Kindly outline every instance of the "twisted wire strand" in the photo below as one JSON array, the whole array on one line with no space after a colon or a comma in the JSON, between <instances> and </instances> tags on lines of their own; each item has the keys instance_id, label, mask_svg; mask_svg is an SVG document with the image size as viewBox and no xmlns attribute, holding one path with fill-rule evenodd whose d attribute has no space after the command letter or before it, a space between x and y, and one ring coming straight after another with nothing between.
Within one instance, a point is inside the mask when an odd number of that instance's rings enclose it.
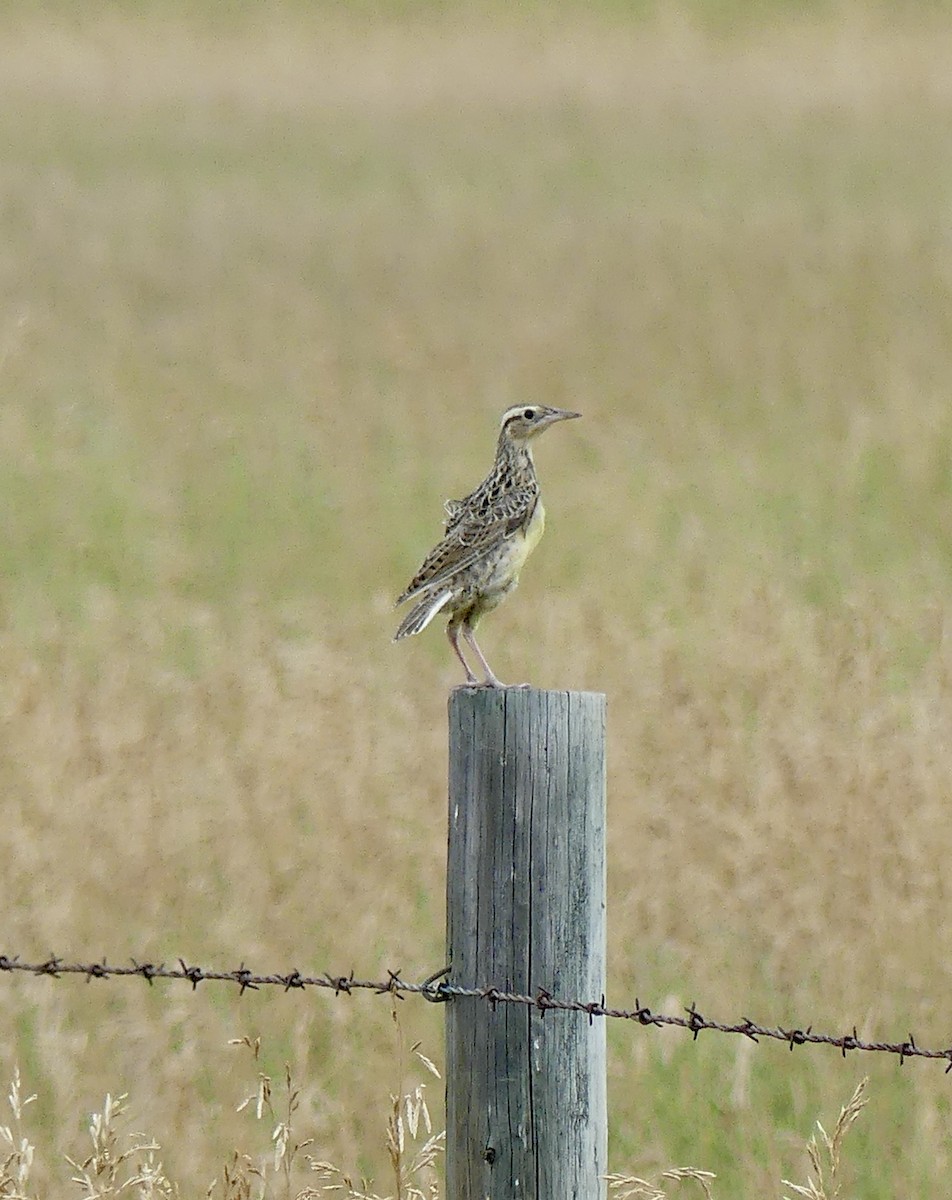
<instances>
[{"instance_id":1,"label":"twisted wire strand","mask_svg":"<svg viewBox=\"0 0 952 1200\"><path fill-rule=\"evenodd\" d=\"M755 1043L765 1039L786 1043L791 1050L803 1045L824 1045L839 1049L843 1057L853 1051L891 1054L898 1057L900 1064L911 1058L946 1060L945 1073L952 1072L952 1046L932 1049L919 1045L912 1033L902 1042L870 1041L859 1038L856 1025L845 1035L814 1032L812 1024L802 1027L765 1026L746 1018L730 1024L706 1018L693 1002L681 1016L655 1012L635 999L634 1008L609 1007L603 995L597 1002L560 998L541 988L534 994L505 991L495 987L463 987L447 981L448 967L417 983L403 979L399 970L387 972L387 979L371 980L356 978L354 973L306 975L297 970L259 975L243 964L232 970L209 969L178 959L176 966L131 960L129 965L109 965L105 959L88 963L70 962L53 954L42 962L26 963L16 955L0 954L0 974L19 973L56 979L66 976L82 976L89 981L139 977L151 985L158 979L189 982L194 990L203 982L222 982L238 985L240 993L272 986L288 991L315 988L349 996L358 990L402 999L408 995L420 995L432 1002L447 1002L462 998L486 1001L495 1009L499 1004L526 1006L544 1015L549 1010L585 1014L591 1023L596 1018L627 1020L645 1026L681 1028L690 1032L694 1041L702 1031L744 1036Z\"/></svg>"}]
</instances>

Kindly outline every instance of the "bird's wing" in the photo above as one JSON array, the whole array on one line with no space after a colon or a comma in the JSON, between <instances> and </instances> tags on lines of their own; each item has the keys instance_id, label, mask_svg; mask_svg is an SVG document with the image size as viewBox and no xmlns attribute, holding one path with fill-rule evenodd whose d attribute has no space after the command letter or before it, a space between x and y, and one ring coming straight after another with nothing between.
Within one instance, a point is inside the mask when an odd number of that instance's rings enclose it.
<instances>
[{"instance_id":1,"label":"bird's wing","mask_svg":"<svg viewBox=\"0 0 952 1200\"><path fill-rule=\"evenodd\" d=\"M448 499L444 502L445 526L448 533L466 516L481 515L499 498L498 483L491 475L471 492L459 499ZM521 493L523 489L514 489Z\"/></svg>"},{"instance_id":2,"label":"bird's wing","mask_svg":"<svg viewBox=\"0 0 952 1200\"><path fill-rule=\"evenodd\" d=\"M396 603L401 604L423 591L441 586L453 576L469 567L502 541L516 533L530 518L538 497L538 489L533 487L516 489L498 498L479 513L467 512L457 513L452 517L445 536L427 556L418 571Z\"/></svg>"}]
</instances>

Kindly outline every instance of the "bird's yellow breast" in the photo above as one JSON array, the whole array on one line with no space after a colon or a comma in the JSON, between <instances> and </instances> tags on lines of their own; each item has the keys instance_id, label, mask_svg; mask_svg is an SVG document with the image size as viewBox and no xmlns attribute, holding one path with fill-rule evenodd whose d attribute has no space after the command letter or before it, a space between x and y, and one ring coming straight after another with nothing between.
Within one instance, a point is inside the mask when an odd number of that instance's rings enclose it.
<instances>
[{"instance_id":1,"label":"bird's yellow breast","mask_svg":"<svg viewBox=\"0 0 952 1200\"><path fill-rule=\"evenodd\" d=\"M511 561L512 573L517 576L528 557L543 535L545 524L545 510L540 496L537 502L529 523L523 532L514 539L513 551Z\"/></svg>"},{"instance_id":2,"label":"bird's yellow breast","mask_svg":"<svg viewBox=\"0 0 952 1200\"><path fill-rule=\"evenodd\" d=\"M470 620L475 619L494 608L517 586L520 572L526 560L543 534L545 517L543 506L539 498L527 527L507 538L481 569L480 577L472 586L475 597Z\"/></svg>"}]
</instances>

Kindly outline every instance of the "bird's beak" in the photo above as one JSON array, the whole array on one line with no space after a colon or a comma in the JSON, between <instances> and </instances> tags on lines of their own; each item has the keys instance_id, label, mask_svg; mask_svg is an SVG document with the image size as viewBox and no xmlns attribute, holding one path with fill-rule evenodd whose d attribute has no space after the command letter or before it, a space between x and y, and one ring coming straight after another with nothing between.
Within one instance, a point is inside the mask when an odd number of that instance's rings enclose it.
<instances>
[{"instance_id":1,"label":"bird's beak","mask_svg":"<svg viewBox=\"0 0 952 1200\"><path fill-rule=\"evenodd\" d=\"M546 414L545 419L547 424L562 420L579 418L581 414L573 411L550 408Z\"/></svg>"}]
</instances>

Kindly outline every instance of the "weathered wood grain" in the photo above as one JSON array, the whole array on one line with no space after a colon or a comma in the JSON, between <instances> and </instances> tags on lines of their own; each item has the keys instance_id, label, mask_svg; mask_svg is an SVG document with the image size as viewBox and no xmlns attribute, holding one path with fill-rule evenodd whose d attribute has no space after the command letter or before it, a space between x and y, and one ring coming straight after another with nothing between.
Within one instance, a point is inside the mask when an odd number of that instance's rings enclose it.
<instances>
[{"instance_id":1,"label":"weathered wood grain","mask_svg":"<svg viewBox=\"0 0 952 1200\"><path fill-rule=\"evenodd\" d=\"M543 989L558 997L600 998L605 990L605 697L599 694L511 689L459 689L449 702L450 739L447 934L452 983L533 994ZM607 1124L604 1020L590 1023L585 1015L524 1007L458 998L447 1003L447 1200L597 1200L605 1195Z\"/></svg>"}]
</instances>

